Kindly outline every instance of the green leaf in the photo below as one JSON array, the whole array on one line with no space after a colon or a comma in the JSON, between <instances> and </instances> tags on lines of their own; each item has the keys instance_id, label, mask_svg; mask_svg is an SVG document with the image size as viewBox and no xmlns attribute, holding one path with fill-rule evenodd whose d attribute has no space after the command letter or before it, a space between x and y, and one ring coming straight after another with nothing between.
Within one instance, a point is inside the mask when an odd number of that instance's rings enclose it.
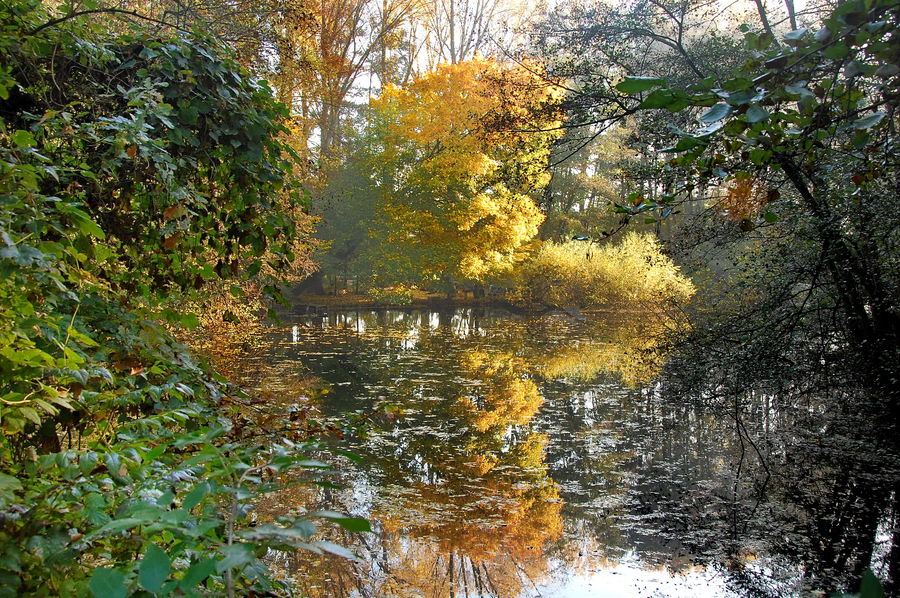
<instances>
[{"instance_id":1,"label":"green leaf","mask_svg":"<svg viewBox=\"0 0 900 598\"><path fill-rule=\"evenodd\" d=\"M877 112L870 115L859 119L853 122L853 128L857 130L864 130L873 127L882 121L885 113Z\"/></svg>"},{"instance_id":2,"label":"green leaf","mask_svg":"<svg viewBox=\"0 0 900 598\"><path fill-rule=\"evenodd\" d=\"M37 425L40 425L41 421L40 417L35 409L28 407L21 407L19 410L22 416L31 421Z\"/></svg>"},{"instance_id":3,"label":"green leaf","mask_svg":"<svg viewBox=\"0 0 900 598\"><path fill-rule=\"evenodd\" d=\"M216 564L215 560L211 558L207 558L193 564L187 571L184 576L180 581L179 586L182 590L189 590L207 579L216 569Z\"/></svg>"},{"instance_id":4,"label":"green leaf","mask_svg":"<svg viewBox=\"0 0 900 598\"><path fill-rule=\"evenodd\" d=\"M615 86L616 89L627 94L633 94L645 91L664 84L664 80L660 78L646 77L633 77L629 76Z\"/></svg>"},{"instance_id":5,"label":"green leaf","mask_svg":"<svg viewBox=\"0 0 900 598\"><path fill-rule=\"evenodd\" d=\"M771 151L761 148L754 148L749 152L748 157L752 163L758 166L762 165L767 159L771 157Z\"/></svg>"},{"instance_id":6,"label":"green leaf","mask_svg":"<svg viewBox=\"0 0 900 598\"><path fill-rule=\"evenodd\" d=\"M707 145L703 141L699 140L694 137L684 137L678 141L675 147L675 151L681 152L682 151L686 151L697 147Z\"/></svg>"},{"instance_id":7,"label":"green leaf","mask_svg":"<svg viewBox=\"0 0 900 598\"><path fill-rule=\"evenodd\" d=\"M748 126L746 122L739 120L730 120L723 128L723 132L728 135L732 136L736 136L742 133Z\"/></svg>"},{"instance_id":8,"label":"green leaf","mask_svg":"<svg viewBox=\"0 0 900 598\"><path fill-rule=\"evenodd\" d=\"M308 520L304 519L299 519L301 520L296 520L293 524L293 528L306 539L310 538L314 535L317 530L315 524Z\"/></svg>"},{"instance_id":9,"label":"green leaf","mask_svg":"<svg viewBox=\"0 0 900 598\"><path fill-rule=\"evenodd\" d=\"M759 100L763 98L764 94L763 91L753 88L738 91L729 95L727 101L730 105L737 106L748 104Z\"/></svg>"},{"instance_id":10,"label":"green leaf","mask_svg":"<svg viewBox=\"0 0 900 598\"><path fill-rule=\"evenodd\" d=\"M138 577L141 587L152 593L158 593L169 574L170 570L170 560L167 554L161 549L152 543L146 551L140 563Z\"/></svg>"},{"instance_id":11,"label":"green leaf","mask_svg":"<svg viewBox=\"0 0 900 598\"><path fill-rule=\"evenodd\" d=\"M708 124L721 120L729 115L731 111L731 109L729 105L725 103L718 103L712 107L701 115L700 118L701 122Z\"/></svg>"},{"instance_id":12,"label":"green leaf","mask_svg":"<svg viewBox=\"0 0 900 598\"><path fill-rule=\"evenodd\" d=\"M96 598L125 598L126 594L125 577L123 573L115 569L105 568L100 568L95 570L88 584L88 587Z\"/></svg>"},{"instance_id":13,"label":"green leaf","mask_svg":"<svg viewBox=\"0 0 900 598\"><path fill-rule=\"evenodd\" d=\"M110 522L90 534L87 538L92 538L105 533L122 531L123 530L132 528L147 522L146 520L139 518L124 518L110 521Z\"/></svg>"},{"instance_id":14,"label":"green leaf","mask_svg":"<svg viewBox=\"0 0 900 598\"><path fill-rule=\"evenodd\" d=\"M93 221L87 213L70 205L68 206L60 206L59 211L69 216L77 228L83 233L92 235L100 239L105 239L105 234L101 228Z\"/></svg>"},{"instance_id":15,"label":"green leaf","mask_svg":"<svg viewBox=\"0 0 900 598\"><path fill-rule=\"evenodd\" d=\"M774 36L767 32L765 32L757 36L753 45L757 50L764 50L770 46L775 40Z\"/></svg>"},{"instance_id":16,"label":"green leaf","mask_svg":"<svg viewBox=\"0 0 900 598\"><path fill-rule=\"evenodd\" d=\"M325 552L338 556L353 560L358 560L358 556L348 549L344 547L328 541L319 541L311 543L311 545Z\"/></svg>"},{"instance_id":17,"label":"green leaf","mask_svg":"<svg viewBox=\"0 0 900 598\"><path fill-rule=\"evenodd\" d=\"M763 121L769 119L769 112L757 104L752 104L745 113L744 120L750 123L754 123Z\"/></svg>"},{"instance_id":18,"label":"green leaf","mask_svg":"<svg viewBox=\"0 0 900 598\"><path fill-rule=\"evenodd\" d=\"M309 517L323 518L332 521L349 531L356 532L372 532L369 521L363 518L355 517L349 517L333 511L317 511L309 514Z\"/></svg>"},{"instance_id":19,"label":"green leaf","mask_svg":"<svg viewBox=\"0 0 900 598\"><path fill-rule=\"evenodd\" d=\"M20 481L15 477L7 474L0 473L0 490L5 491L13 491L22 489L22 485Z\"/></svg>"},{"instance_id":20,"label":"green leaf","mask_svg":"<svg viewBox=\"0 0 900 598\"><path fill-rule=\"evenodd\" d=\"M344 456L345 457L356 463L361 464L365 462L364 458L359 455L355 453L343 450L334 450L333 452L338 455Z\"/></svg>"},{"instance_id":21,"label":"green leaf","mask_svg":"<svg viewBox=\"0 0 900 598\"><path fill-rule=\"evenodd\" d=\"M772 212L766 212L764 215L764 220L768 223L772 223L777 222L779 218L778 215Z\"/></svg>"},{"instance_id":22,"label":"green leaf","mask_svg":"<svg viewBox=\"0 0 900 598\"><path fill-rule=\"evenodd\" d=\"M804 28L797 29L787 33L783 36L785 40L790 41L799 41L808 33L809 29L804 27Z\"/></svg>"},{"instance_id":23,"label":"green leaf","mask_svg":"<svg viewBox=\"0 0 900 598\"><path fill-rule=\"evenodd\" d=\"M182 508L189 511L199 504L202 499L210 492L210 485L206 482L202 482L195 487L184 499L182 503Z\"/></svg>"},{"instance_id":24,"label":"green leaf","mask_svg":"<svg viewBox=\"0 0 900 598\"><path fill-rule=\"evenodd\" d=\"M27 148L34 147L36 144L35 138L31 132L26 130L16 130L11 137L12 143L21 148Z\"/></svg>"},{"instance_id":25,"label":"green leaf","mask_svg":"<svg viewBox=\"0 0 900 598\"><path fill-rule=\"evenodd\" d=\"M785 86L785 91L791 94L798 95L802 97L809 96L813 95L811 91L806 87L807 81L798 81Z\"/></svg>"},{"instance_id":26,"label":"green leaf","mask_svg":"<svg viewBox=\"0 0 900 598\"><path fill-rule=\"evenodd\" d=\"M846 44L842 43L837 43L826 48L823 52L824 56L833 60L839 60L845 58L849 54L850 50Z\"/></svg>"},{"instance_id":27,"label":"green leaf","mask_svg":"<svg viewBox=\"0 0 900 598\"><path fill-rule=\"evenodd\" d=\"M306 459L294 462L294 465L300 467L316 468L321 469L327 469L332 466L328 464L317 460Z\"/></svg>"},{"instance_id":28,"label":"green leaf","mask_svg":"<svg viewBox=\"0 0 900 598\"><path fill-rule=\"evenodd\" d=\"M871 570L867 569L863 574L861 581L860 590L859 594L860 598L885 598L885 592L881 583Z\"/></svg>"},{"instance_id":29,"label":"green leaf","mask_svg":"<svg viewBox=\"0 0 900 598\"><path fill-rule=\"evenodd\" d=\"M225 557L216 564L216 571L220 573L236 568L241 567L255 560L255 556L252 547L247 544L240 543L225 546L220 550Z\"/></svg>"},{"instance_id":30,"label":"green leaf","mask_svg":"<svg viewBox=\"0 0 900 598\"><path fill-rule=\"evenodd\" d=\"M657 90L650 93L640 106L643 109L652 109L665 108L674 103L676 99L672 91L667 89Z\"/></svg>"},{"instance_id":31,"label":"green leaf","mask_svg":"<svg viewBox=\"0 0 900 598\"><path fill-rule=\"evenodd\" d=\"M183 314L180 319L181 325L187 329L193 329L199 326L199 319L197 315L193 314Z\"/></svg>"},{"instance_id":32,"label":"green leaf","mask_svg":"<svg viewBox=\"0 0 900 598\"><path fill-rule=\"evenodd\" d=\"M753 87L753 82L751 79L743 77L737 77L726 81L722 84L722 88L732 93L749 89Z\"/></svg>"},{"instance_id":33,"label":"green leaf","mask_svg":"<svg viewBox=\"0 0 900 598\"><path fill-rule=\"evenodd\" d=\"M261 270L262 264L260 261L257 260L250 263L245 270L246 274L246 278L249 279L255 277L259 272Z\"/></svg>"}]
</instances>

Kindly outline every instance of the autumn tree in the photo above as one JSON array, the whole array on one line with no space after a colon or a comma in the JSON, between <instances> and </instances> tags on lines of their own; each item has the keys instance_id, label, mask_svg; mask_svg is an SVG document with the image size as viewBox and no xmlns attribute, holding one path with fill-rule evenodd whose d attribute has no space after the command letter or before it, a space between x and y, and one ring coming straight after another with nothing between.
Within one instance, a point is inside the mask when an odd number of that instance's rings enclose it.
<instances>
[{"instance_id":1,"label":"autumn tree","mask_svg":"<svg viewBox=\"0 0 900 598\"><path fill-rule=\"evenodd\" d=\"M559 92L531 69L501 64L491 60L477 59L455 65L447 65L416 79L404 88L389 86L371 106L370 122L357 157L368 186L362 190L370 207L365 215L373 245L373 260L382 276L394 279L424 281L455 278L481 279L489 272L509 268L527 242L533 238L543 217L532 196L547 182L546 161L560 118L557 105Z\"/></svg>"}]
</instances>

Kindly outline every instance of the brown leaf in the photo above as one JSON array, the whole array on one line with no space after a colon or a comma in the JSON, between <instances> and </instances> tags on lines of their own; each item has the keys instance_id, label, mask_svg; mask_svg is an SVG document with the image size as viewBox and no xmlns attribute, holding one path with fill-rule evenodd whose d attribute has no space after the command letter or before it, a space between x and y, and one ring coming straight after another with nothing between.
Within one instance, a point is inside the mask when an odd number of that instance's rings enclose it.
<instances>
[{"instance_id":1,"label":"brown leaf","mask_svg":"<svg viewBox=\"0 0 900 598\"><path fill-rule=\"evenodd\" d=\"M135 370L143 370L143 365L135 357L126 357L122 359L111 362L111 368L117 371L122 371L120 372L128 371L134 373Z\"/></svg>"},{"instance_id":2,"label":"brown leaf","mask_svg":"<svg viewBox=\"0 0 900 598\"><path fill-rule=\"evenodd\" d=\"M177 232L172 235L166 238L163 243L163 247L166 249L171 250L175 248L181 235L181 232Z\"/></svg>"},{"instance_id":3,"label":"brown leaf","mask_svg":"<svg viewBox=\"0 0 900 598\"><path fill-rule=\"evenodd\" d=\"M174 205L166 208L163 212L163 216L164 220L170 220L178 216L180 209L181 205Z\"/></svg>"},{"instance_id":4,"label":"brown leaf","mask_svg":"<svg viewBox=\"0 0 900 598\"><path fill-rule=\"evenodd\" d=\"M69 385L69 391L75 400L78 400L82 391L84 387L80 383L74 382Z\"/></svg>"},{"instance_id":5,"label":"brown leaf","mask_svg":"<svg viewBox=\"0 0 900 598\"><path fill-rule=\"evenodd\" d=\"M130 158L135 158L137 154L137 146L133 145L128 147L125 151L126 155Z\"/></svg>"}]
</instances>

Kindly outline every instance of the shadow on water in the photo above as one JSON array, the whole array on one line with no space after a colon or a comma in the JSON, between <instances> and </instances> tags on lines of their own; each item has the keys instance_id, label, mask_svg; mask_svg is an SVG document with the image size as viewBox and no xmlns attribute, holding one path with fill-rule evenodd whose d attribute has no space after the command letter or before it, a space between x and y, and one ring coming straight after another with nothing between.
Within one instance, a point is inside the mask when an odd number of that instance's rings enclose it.
<instances>
[{"instance_id":1,"label":"shadow on water","mask_svg":"<svg viewBox=\"0 0 900 598\"><path fill-rule=\"evenodd\" d=\"M748 397L740 420L704 401L663 399L656 340L665 325L650 316L621 316L581 321L560 314L529 319L483 308L448 310L364 310L296 315L246 345L255 356L253 383L268 385L269 392L303 394L323 418L337 423L356 418L366 426L347 430L343 445L364 457L363 466L345 465L341 489L292 487L258 509L264 519L299 508L339 508L371 519L375 535L323 530L330 540L352 547L362 558L357 562L302 553L273 555L273 563L308 596L560 596L793 596L812 589L843 589L850 572L896 562L893 518L897 479L885 457L863 453L867 468L829 454L816 410L778 410L764 397Z\"/></svg>"}]
</instances>

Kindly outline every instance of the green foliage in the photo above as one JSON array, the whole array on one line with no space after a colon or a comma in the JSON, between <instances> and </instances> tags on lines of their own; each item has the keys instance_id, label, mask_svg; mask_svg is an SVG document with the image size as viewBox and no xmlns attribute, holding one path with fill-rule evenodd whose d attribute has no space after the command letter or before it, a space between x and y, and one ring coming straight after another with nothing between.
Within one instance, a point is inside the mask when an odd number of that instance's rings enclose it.
<instances>
[{"instance_id":1,"label":"green foliage","mask_svg":"<svg viewBox=\"0 0 900 598\"><path fill-rule=\"evenodd\" d=\"M281 127L275 122L281 113L269 97L268 90L249 81L230 62L210 59L207 51L185 39L166 42L122 38L114 47L104 47L103 59L93 68L102 70L70 92L75 101L63 102L32 92L41 119L24 116L40 149L18 149L36 159L34 178L25 178L43 188L52 187L62 202L55 208L83 233L102 238L109 235L117 260L136 276L129 281L115 280L115 285L148 296L154 291L172 285L187 289L219 275L245 254L260 255L270 245L285 258L286 247L280 246L292 233L292 223L273 204L289 166L281 155L285 148L274 140ZM40 62L22 76L32 79L42 75ZM134 87L111 86L121 78L135 82ZM44 60L51 57L28 55L17 59ZM226 115L243 114L242 123L236 123Z\"/></svg>"},{"instance_id":2,"label":"green foliage","mask_svg":"<svg viewBox=\"0 0 900 598\"><path fill-rule=\"evenodd\" d=\"M665 80L660 78L652 77L627 77L614 87L624 93L631 94L646 91L665 84Z\"/></svg>"},{"instance_id":3,"label":"green foliage","mask_svg":"<svg viewBox=\"0 0 900 598\"><path fill-rule=\"evenodd\" d=\"M565 307L575 306L590 307L637 306L643 304L658 304L673 301L684 302L694 294L694 287L663 252L658 240L653 235L630 232L617 242L598 245L592 242L572 241L564 243L545 242L520 268L514 296L518 301Z\"/></svg>"},{"instance_id":4,"label":"green foliage","mask_svg":"<svg viewBox=\"0 0 900 598\"><path fill-rule=\"evenodd\" d=\"M742 170L757 172L771 168L791 178L795 170L809 174L807 186L832 175L842 176L831 156L838 150L845 152L846 158L864 167L868 154L891 150L894 138L878 137L891 125L885 111L897 86L896 39L888 25L897 14L895 2L865 2L861 0L845 3L824 21L817 36L806 35L805 29L786 34L787 46L779 46L763 35L748 31L745 41L753 57L729 76L716 80L709 78L695 84L689 89L660 89L674 99L660 106L647 106L646 98L641 104L642 108L674 107L679 111L687 106L708 107L698 118L705 126L690 134L685 133L673 150L684 153L673 162L681 166L693 166L701 176L719 181ZM861 181L846 180L843 194L868 187ZM714 147L718 155L703 150Z\"/></svg>"},{"instance_id":5,"label":"green foliage","mask_svg":"<svg viewBox=\"0 0 900 598\"><path fill-rule=\"evenodd\" d=\"M854 594L834 594L832 598L884 598L886 594L883 586L881 582L870 569L866 569L862 577L859 592Z\"/></svg>"},{"instance_id":6,"label":"green foliage","mask_svg":"<svg viewBox=\"0 0 900 598\"><path fill-rule=\"evenodd\" d=\"M251 79L210 40L196 38L152 39L137 32L119 37L76 17L54 21L59 14L37 2L18 0L0 9L0 264L0 520L0 595L31 596L220 595L227 592L276 591L260 558L270 548L342 552L312 539L315 528L308 520L286 520L251 528L248 516L254 497L274 489L273 476L296 469L314 480L328 467L308 457L323 448L316 443L273 436L242 440L220 405L240 394L202 366L158 322L159 317L190 326L197 317L161 308L213 280L255 277L264 266L274 271L291 261L296 238L291 206L298 199L288 147L279 141L283 111L265 86ZM355 531L364 525L352 518L329 518Z\"/></svg>"}]
</instances>

